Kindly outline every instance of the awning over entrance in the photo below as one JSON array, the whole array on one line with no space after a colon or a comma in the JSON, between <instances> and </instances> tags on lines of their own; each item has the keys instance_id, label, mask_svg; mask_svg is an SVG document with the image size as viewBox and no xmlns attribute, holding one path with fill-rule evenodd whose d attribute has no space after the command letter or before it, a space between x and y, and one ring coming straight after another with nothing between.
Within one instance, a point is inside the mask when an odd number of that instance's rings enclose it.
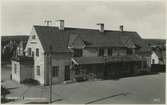
<instances>
[{"instance_id":1,"label":"awning over entrance","mask_svg":"<svg viewBox=\"0 0 167 105\"><path fill-rule=\"evenodd\" d=\"M73 63L78 65L82 64L86 64L84 65L89 64L98 64L107 63L112 62L110 63L117 62L127 62L140 61L144 61L145 59L140 57L136 55L130 55L126 56L118 56L104 57L76 57L72 58Z\"/></svg>"}]
</instances>

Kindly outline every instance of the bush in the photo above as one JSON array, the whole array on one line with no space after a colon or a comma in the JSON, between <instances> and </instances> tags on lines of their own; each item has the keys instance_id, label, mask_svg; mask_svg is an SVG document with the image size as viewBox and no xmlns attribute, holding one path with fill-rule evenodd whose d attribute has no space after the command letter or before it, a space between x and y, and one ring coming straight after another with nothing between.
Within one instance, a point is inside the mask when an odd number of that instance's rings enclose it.
<instances>
[{"instance_id":1,"label":"bush","mask_svg":"<svg viewBox=\"0 0 167 105\"><path fill-rule=\"evenodd\" d=\"M77 82L82 82L88 80L83 78L83 77L77 77L75 78Z\"/></svg>"},{"instance_id":2,"label":"bush","mask_svg":"<svg viewBox=\"0 0 167 105\"><path fill-rule=\"evenodd\" d=\"M10 93L8 89L2 86L1 87L1 102L3 103L7 101L6 96L6 95Z\"/></svg>"},{"instance_id":3,"label":"bush","mask_svg":"<svg viewBox=\"0 0 167 105\"><path fill-rule=\"evenodd\" d=\"M40 84L39 81L32 79L26 79L21 82L21 83L29 85L39 85Z\"/></svg>"}]
</instances>

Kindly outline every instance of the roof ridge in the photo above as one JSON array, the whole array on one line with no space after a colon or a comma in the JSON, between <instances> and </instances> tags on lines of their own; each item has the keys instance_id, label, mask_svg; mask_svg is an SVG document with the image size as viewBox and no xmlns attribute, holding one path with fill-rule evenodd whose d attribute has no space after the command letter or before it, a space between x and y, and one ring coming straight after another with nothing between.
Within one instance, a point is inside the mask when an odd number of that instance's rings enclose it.
<instances>
[{"instance_id":1,"label":"roof ridge","mask_svg":"<svg viewBox=\"0 0 167 105\"><path fill-rule=\"evenodd\" d=\"M82 27L84 28L82 28L78 27L80 28L74 27L64 27L64 29L74 29L87 30L91 30L94 31L92 30L97 31L100 29L89 28ZM54 28L58 28L58 26L52 26L38 25L33 25L35 28L36 26L39 27L37 26L42 27L49 27L47 28L51 27ZM122 32L119 30L112 30L106 29L108 30L104 30L104 32ZM122 31L125 32L137 32L135 31Z\"/></svg>"}]
</instances>

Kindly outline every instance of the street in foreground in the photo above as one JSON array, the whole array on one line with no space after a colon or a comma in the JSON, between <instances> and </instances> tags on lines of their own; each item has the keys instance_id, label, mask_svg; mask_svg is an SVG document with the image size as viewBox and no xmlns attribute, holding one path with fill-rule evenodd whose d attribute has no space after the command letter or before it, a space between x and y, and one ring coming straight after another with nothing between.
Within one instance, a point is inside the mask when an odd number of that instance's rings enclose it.
<instances>
[{"instance_id":1,"label":"street in foreground","mask_svg":"<svg viewBox=\"0 0 167 105\"><path fill-rule=\"evenodd\" d=\"M140 76L134 77L124 78L117 80L109 80L89 81L78 83L53 85L53 103L62 104L60 103L67 104L164 104L165 102L165 73L159 73L159 74ZM20 98L13 102L11 103L29 103L48 102L49 92L49 87L47 86L31 86L21 85L14 81L7 80L2 83L2 84L9 89L11 93L6 97L11 98Z\"/></svg>"}]
</instances>

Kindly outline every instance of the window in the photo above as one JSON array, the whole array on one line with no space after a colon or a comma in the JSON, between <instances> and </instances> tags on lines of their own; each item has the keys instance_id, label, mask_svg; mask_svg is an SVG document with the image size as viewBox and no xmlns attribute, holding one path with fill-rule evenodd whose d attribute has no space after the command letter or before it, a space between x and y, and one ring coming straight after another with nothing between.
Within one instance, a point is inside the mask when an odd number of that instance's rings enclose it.
<instances>
[{"instance_id":1,"label":"window","mask_svg":"<svg viewBox=\"0 0 167 105\"><path fill-rule=\"evenodd\" d=\"M36 48L36 56L39 56L39 50L40 49Z\"/></svg>"},{"instance_id":2,"label":"window","mask_svg":"<svg viewBox=\"0 0 167 105\"><path fill-rule=\"evenodd\" d=\"M70 66L68 64L66 67L65 65L65 70L69 71L70 70Z\"/></svg>"},{"instance_id":3,"label":"window","mask_svg":"<svg viewBox=\"0 0 167 105\"><path fill-rule=\"evenodd\" d=\"M128 55L133 54L133 50L131 49L127 49L127 53Z\"/></svg>"},{"instance_id":4,"label":"window","mask_svg":"<svg viewBox=\"0 0 167 105\"><path fill-rule=\"evenodd\" d=\"M57 66L53 66L52 69L52 76L54 77L58 77L59 69L59 67Z\"/></svg>"},{"instance_id":5,"label":"window","mask_svg":"<svg viewBox=\"0 0 167 105\"><path fill-rule=\"evenodd\" d=\"M38 66L36 67L37 71L37 74L39 77L40 73L40 66Z\"/></svg>"},{"instance_id":6,"label":"window","mask_svg":"<svg viewBox=\"0 0 167 105\"><path fill-rule=\"evenodd\" d=\"M75 75L79 75L80 74L80 70L79 66L75 66L74 71L75 69Z\"/></svg>"},{"instance_id":7,"label":"window","mask_svg":"<svg viewBox=\"0 0 167 105\"><path fill-rule=\"evenodd\" d=\"M147 68L147 62L146 61L142 62L144 63L144 68Z\"/></svg>"},{"instance_id":8,"label":"window","mask_svg":"<svg viewBox=\"0 0 167 105\"><path fill-rule=\"evenodd\" d=\"M18 65L14 64L14 69L15 75L17 72L17 66Z\"/></svg>"},{"instance_id":9,"label":"window","mask_svg":"<svg viewBox=\"0 0 167 105\"><path fill-rule=\"evenodd\" d=\"M34 58L34 51L32 51L32 55Z\"/></svg>"},{"instance_id":10,"label":"window","mask_svg":"<svg viewBox=\"0 0 167 105\"><path fill-rule=\"evenodd\" d=\"M74 57L81 57L83 52L82 53L82 49L74 49Z\"/></svg>"},{"instance_id":11,"label":"window","mask_svg":"<svg viewBox=\"0 0 167 105\"><path fill-rule=\"evenodd\" d=\"M31 56L31 48L28 48L28 55Z\"/></svg>"},{"instance_id":12,"label":"window","mask_svg":"<svg viewBox=\"0 0 167 105\"><path fill-rule=\"evenodd\" d=\"M104 56L104 49L100 48L99 51L98 56Z\"/></svg>"},{"instance_id":13,"label":"window","mask_svg":"<svg viewBox=\"0 0 167 105\"><path fill-rule=\"evenodd\" d=\"M108 56L112 56L112 48L108 48Z\"/></svg>"},{"instance_id":14,"label":"window","mask_svg":"<svg viewBox=\"0 0 167 105\"><path fill-rule=\"evenodd\" d=\"M34 35L33 34L32 39L35 39L37 37Z\"/></svg>"},{"instance_id":15,"label":"window","mask_svg":"<svg viewBox=\"0 0 167 105\"><path fill-rule=\"evenodd\" d=\"M152 59L152 64L155 64L155 59Z\"/></svg>"}]
</instances>

